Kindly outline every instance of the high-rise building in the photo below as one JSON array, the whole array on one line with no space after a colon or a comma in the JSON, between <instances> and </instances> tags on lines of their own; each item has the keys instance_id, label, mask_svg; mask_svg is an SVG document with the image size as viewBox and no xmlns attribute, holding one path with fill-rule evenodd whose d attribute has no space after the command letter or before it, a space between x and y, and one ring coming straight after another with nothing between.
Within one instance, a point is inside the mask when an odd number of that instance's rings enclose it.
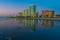
<instances>
[{"instance_id":1,"label":"high-rise building","mask_svg":"<svg viewBox=\"0 0 60 40\"><path fill-rule=\"evenodd\" d=\"M24 11L24 15L23 13L24 17L36 17L37 13L36 15L36 5L32 5L28 8L30 9L25 9Z\"/></svg>"},{"instance_id":2,"label":"high-rise building","mask_svg":"<svg viewBox=\"0 0 60 40\"><path fill-rule=\"evenodd\" d=\"M28 16L28 9L25 9L24 12L23 16L24 14L24 17L26 17Z\"/></svg>"},{"instance_id":3,"label":"high-rise building","mask_svg":"<svg viewBox=\"0 0 60 40\"><path fill-rule=\"evenodd\" d=\"M36 15L36 5L31 5L29 9L29 14L31 14L31 17L35 17Z\"/></svg>"},{"instance_id":4,"label":"high-rise building","mask_svg":"<svg viewBox=\"0 0 60 40\"><path fill-rule=\"evenodd\" d=\"M51 10L47 11L49 10L43 10L42 13L42 18L53 18L54 16L54 11L49 11Z\"/></svg>"},{"instance_id":5,"label":"high-rise building","mask_svg":"<svg viewBox=\"0 0 60 40\"><path fill-rule=\"evenodd\" d=\"M28 12L28 17L31 17L31 7L30 5Z\"/></svg>"}]
</instances>

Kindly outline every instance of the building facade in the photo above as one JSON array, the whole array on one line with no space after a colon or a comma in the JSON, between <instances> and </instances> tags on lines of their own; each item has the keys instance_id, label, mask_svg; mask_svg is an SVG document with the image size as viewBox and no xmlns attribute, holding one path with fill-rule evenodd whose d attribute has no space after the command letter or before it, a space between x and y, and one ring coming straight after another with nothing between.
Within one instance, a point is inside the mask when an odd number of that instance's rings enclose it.
<instances>
[{"instance_id":1,"label":"building facade","mask_svg":"<svg viewBox=\"0 0 60 40\"><path fill-rule=\"evenodd\" d=\"M60 14L58 16L57 14L55 18L60 18Z\"/></svg>"},{"instance_id":2,"label":"building facade","mask_svg":"<svg viewBox=\"0 0 60 40\"><path fill-rule=\"evenodd\" d=\"M21 12L20 11L16 17L17 17L20 18L18 17L23 17L23 13Z\"/></svg>"},{"instance_id":3,"label":"building facade","mask_svg":"<svg viewBox=\"0 0 60 40\"><path fill-rule=\"evenodd\" d=\"M31 15L31 17L36 17L36 5L31 5L29 10Z\"/></svg>"},{"instance_id":4,"label":"building facade","mask_svg":"<svg viewBox=\"0 0 60 40\"><path fill-rule=\"evenodd\" d=\"M40 17L38 15L38 12L36 12L36 17Z\"/></svg>"},{"instance_id":5,"label":"building facade","mask_svg":"<svg viewBox=\"0 0 60 40\"><path fill-rule=\"evenodd\" d=\"M30 5L28 12L28 17L31 17L31 7Z\"/></svg>"},{"instance_id":6,"label":"building facade","mask_svg":"<svg viewBox=\"0 0 60 40\"><path fill-rule=\"evenodd\" d=\"M42 13L42 18L53 18L54 16L54 11L43 10Z\"/></svg>"},{"instance_id":7,"label":"building facade","mask_svg":"<svg viewBox=\"0 0 60 40\"><path fill-rule=\"evenodd\" d=\"M28 16L28 9L25 9L24 12L23 16L24 14L24 17L26 17Z\"/></svg>"}]
</instances>

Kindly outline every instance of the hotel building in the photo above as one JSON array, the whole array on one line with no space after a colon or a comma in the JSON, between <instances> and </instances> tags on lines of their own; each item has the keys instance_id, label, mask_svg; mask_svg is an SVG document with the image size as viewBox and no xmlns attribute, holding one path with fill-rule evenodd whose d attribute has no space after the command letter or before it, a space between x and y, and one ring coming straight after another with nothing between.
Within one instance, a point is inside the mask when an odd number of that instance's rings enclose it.
<instances>
[{"instance_id":1,"label":"hotel building","mask_svg":"<svg viewBox=\"0 0 60 40\"><path fill-rule=\"evenodd\" d=\"M54 11L43 10L42 13L42 18L53 18L54 16Z\"/></svg>"},{"instance_id":2,"label":"hotel building","mask_svg":"<svg viewBox=\"0 0 60 40\"><path fill-rule=\"evenodd\" d=\"M36 5L31 5L29 9L31 15L29 16L33 17L36 17Z\"/></svg>"},{"instance_id":3,"label":"hotel building","mask_svg":"<svg viewBox=\"0 0 60 40\"><path fill-rule=\"evenodd\" d=\"M26 17L28 16L28 9L25 9L24 12L23 16L24 14L24 17Z\"/></svg>"}]
</instances>

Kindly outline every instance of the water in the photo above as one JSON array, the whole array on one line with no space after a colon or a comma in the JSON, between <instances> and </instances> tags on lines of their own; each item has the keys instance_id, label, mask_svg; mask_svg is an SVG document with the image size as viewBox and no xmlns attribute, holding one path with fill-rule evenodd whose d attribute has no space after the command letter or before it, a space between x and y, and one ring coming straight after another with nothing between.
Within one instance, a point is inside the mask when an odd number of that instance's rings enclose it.
<instances>
[{"instance_id":1,"label":"water","mask_svg":"<svg viewBox=\"0 0 60 40\"><path fill-rule=\"evenodd\" d=\"M4 18L0 18L0 40L60 40L60 20L34 20L30 19L32 20L28 19L18 19Z\"/></svg>"}]
</instances>

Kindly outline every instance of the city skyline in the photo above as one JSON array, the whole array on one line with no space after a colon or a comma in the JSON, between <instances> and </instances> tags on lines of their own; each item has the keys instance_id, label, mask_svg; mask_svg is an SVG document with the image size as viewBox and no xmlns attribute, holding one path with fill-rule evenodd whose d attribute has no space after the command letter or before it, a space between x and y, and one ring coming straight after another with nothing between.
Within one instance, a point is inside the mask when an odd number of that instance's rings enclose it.
<instances>
[{"instance_id":1,"label":"city skyline","mask_svg":"<svg viewBox=\"0 0 60 40\"><path fill-rule=\"evenodd\" d=\"M43 1L45 0L39 0L41 1L37 0L36 1L34 0L0 0L0 16L4 16L15 15L19 13L17 12L23 12L24 9L29 7L30 5L35 4L37 7L37 13L38 11L40 15L43 9L44 10L53 10L57 13L55 14L59 14L60 12L58 11L60 11L59 7L60 9L59 3L60 5L59 0L55 0L51 1L52 0L47 0Z\"/></svg>"}]
</instances>

